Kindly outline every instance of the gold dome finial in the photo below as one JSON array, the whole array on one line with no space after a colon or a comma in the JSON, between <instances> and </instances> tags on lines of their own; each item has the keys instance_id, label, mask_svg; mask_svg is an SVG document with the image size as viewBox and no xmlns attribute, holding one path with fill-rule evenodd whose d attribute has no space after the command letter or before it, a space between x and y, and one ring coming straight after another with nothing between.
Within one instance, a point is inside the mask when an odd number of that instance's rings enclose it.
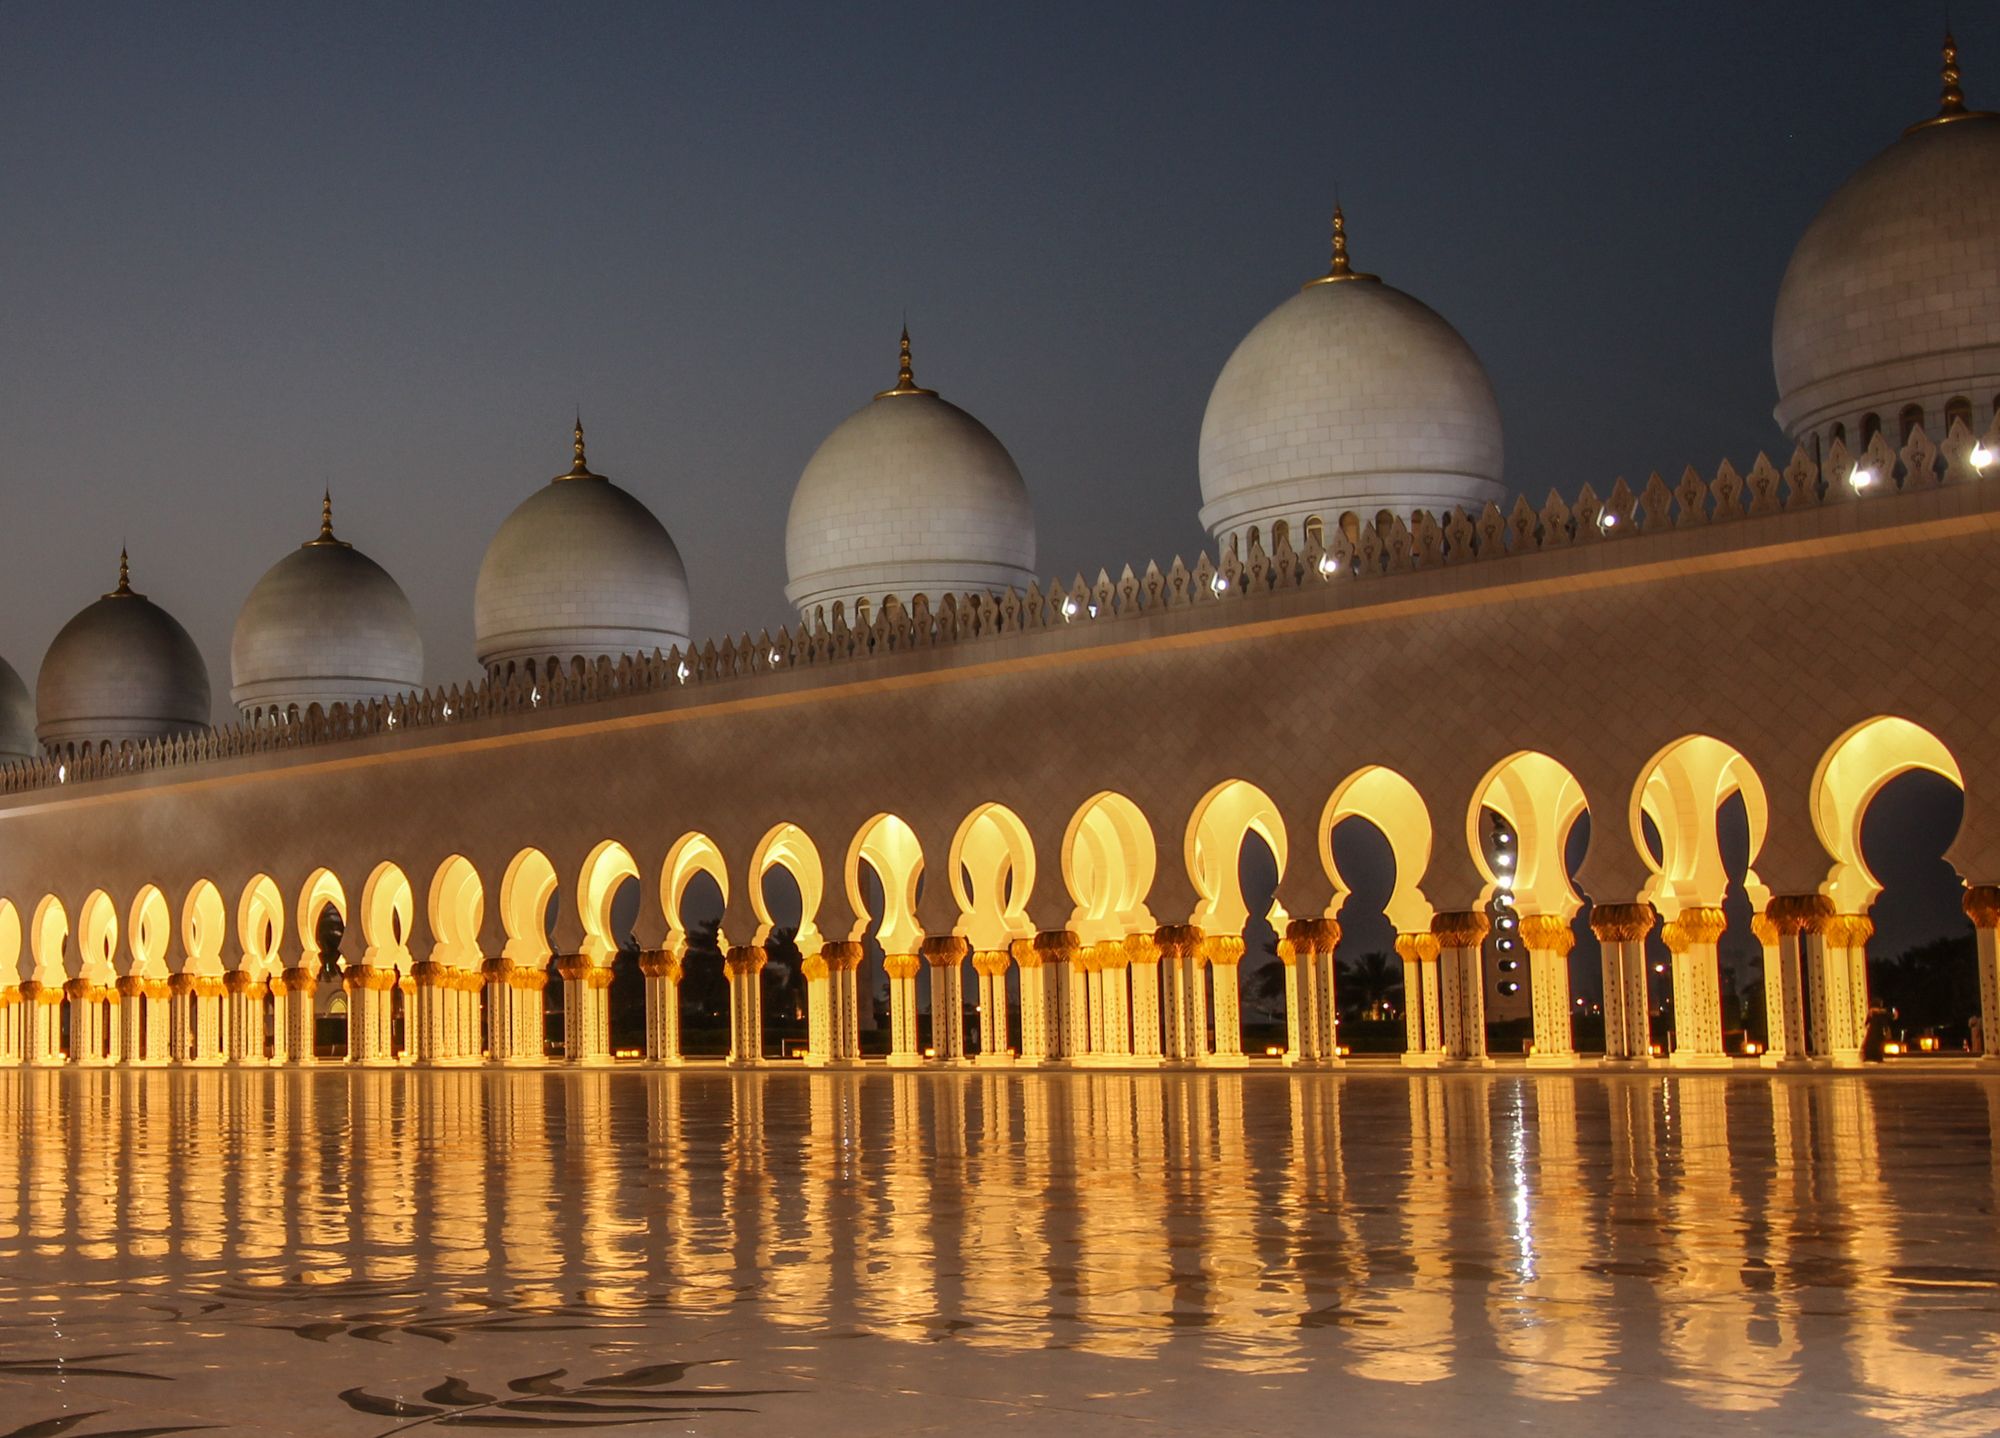
<instances>
[{"instance_id":1,"label":"gold dome finial","mask_svg":"<svg viewBox=\"0 0 2000 1438\"><path fill-rule=\"evenodd\" d=\"M1988 112L1968 110L1964 104L1956 40L1948 27L1943 37L1940 76L1941 88L1938 114L1907 127L1904 134L1965 119L1984 117Z\"/></svg>"},{"instance_id":2,"label":"gold dome finial","mask_svg":"<svg viewBox=\"0 0 2000 1438\"><path fill-rule=\"evenodd\" d=\"M337 539L333 530L332 509L329 485L323 494L320 532L316 538L306 543L303 547L352 547L345 542Z\"/></svg>"},{"instance_id":3,"label":"gold dome finial","mask_svg":"<svg viewBox=\"0 0 2000 1438\"><path fill-rule=\"evenodd\" d=\"M1331 259L1329 271L1326 275L1308 282L1303 288L1310 288L1316 285L1354 281L1379 281L1379 276L1356 271L1352 268L1348 250L1344 213L1337 202L1333 211L1331 235Z\"/></svg>"},{"instance_id":4,"label":"gold dome finial","mask_svg":"<svg viewBox=\"0 0 2000 1438\"><path fill-rule=\"evenodd\" d=\"M910 337L906 322L901 331L898 378L895 387L877 393L876 398L909 395L934 395L935 391L917 386L914 380Z\"/></svg>"},{"instance_id":5,"label":"gold dome finial","mask_svg":"<svg viewBox=\"0 0 2000 1438\"><path fill-rule=\"evenodd\" d=\"M118 583L116 589L103 596L105 598L138 597L130 585L129 556L126 548L121 545Z\"/></svg>"},{"instance_id":6,"label":"gold dome finial","mask_svg":"<svg viewBox=\"0 0 2000 1438\"><path fill-rule=\"evenodd\" d=\"M576 419L573 434L573 461L571 469L564 474L556 477L558 481L577 479L602 479L603 476L593 473L589 468L586 461L584 430L579 413Z\"/></svg>"}]
</instances>

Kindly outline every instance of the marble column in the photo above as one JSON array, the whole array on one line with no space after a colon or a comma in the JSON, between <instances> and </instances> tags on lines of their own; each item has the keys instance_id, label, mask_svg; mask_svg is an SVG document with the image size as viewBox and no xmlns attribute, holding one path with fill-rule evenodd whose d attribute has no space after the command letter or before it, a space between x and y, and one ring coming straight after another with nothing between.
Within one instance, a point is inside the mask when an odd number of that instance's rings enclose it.
<instances>
[{"instance_id":1,"label":"marble column","mask_svg":"<svg viewBox=\"0 0 2000 1438\"><path fill-rule=\"evenodd\" d=\"M315 1023L319 962L313 956L303 955L297 965L283 971L281 978L283 986L280 1001L280 1022L285 1035L284 1062L291 1066L307 1067L317 1065Z\"/></svg>"},{"instance_id":2,"label":"marble column","mask_svg":"<svg viewBox=\"0 0 2000 1438\"><path fill-rule=\"evenodd\" d=\"M1439 999L1444 1062L1477 1066L1490 1066L1485 1035L1483 966L1480 947L1490 927L1490 918L1483 910L1435 913L1431 930L1439 945Z\"/></svg>"},{"instance_id":3,"label":"marble column","mask_svg":"<svg viewBox=\"0 0 2000 1438\"><path fill-rule=\"evenodd\" d=\"M1439 940L1430 932L1398 933L1394 947L1403 964L1404 991L1403 1002L1407 1045L1400 1062L1409 1067L1436 1067L1444 1058L1441 997L1439 991Z\"/></svg>"},{"instance_id":4,"label":"marble column","mask_svg":"<svg viewBox=\"0 0 2000 1438\"><path fill-rule=\"evenodd\" d=\"M887 1061L891 1067L913 1067L922 1063L917 1040L917 1022L918 1000L916 978L924 964L919 954L913 954L884 955L884 968L890 985L891 1046Z\"/></svg>"},{"instance_id":5,"label":"marble column","mask_svg":"<svg viewBox=\"0 0 2000 1438\"><path fill-rule=\"evenodd\" d=\"M1020 975L1021 1044L1019 1062L1025 1065L1034 1066L1049 1063L1054 1038L1050 1022L1051 1002L1047 992L1046 951L1039 936L1034 939L1015 939L1009 947Z\"/></svg>"},{"instance_id":6,"label":"marble column","mask_svg":"<svg viewBox=\"0 0 2000 1438\"><path fill-rule=\"evenodd\" d=\"M391 1012L391 993L398 987L399 977L393 966L348 965L342 977L347 1003L348 1050L347 1063L367 1067L391 1067L399 1063L392 1045Z\"/></svg>"},{"instance_id":7,"label":"marble column","mask_svg":"<svg viewBox=\"0 0 2000 1438\"><path fill-rule=\"evenodd\" d=\"M1870 1009L1865 946L1875 930L1872 921L1866 914L1837 914L1827 920L1822 938L1823 956L1820 986L1828 1019L1826 1055L1838 1067L1854 1066L1860 1064Z\"/></svg>"},{"instance_id":8,"label":"marble column","mask_svg":"<svg viewBox=\"0 0 2000 1438\"><path fill-rule=\"evenodd\" d=\"M1130 997L1130 1022L1131 1044L1128 1062L1139 1067L1158 1067L1163 1059L1160 1003L1161 991L1161 952L1152 932L1130 934L1125 941L1127 987Z\"/></svg>"},{"instance_id":9,"label":"marble column","mask_svg":"<svg viewBox=\"0 0 2000 1438\"><path fill-rule=\"evenodd\" d=\"M573 1065L597 1067L612 1063L609 1036L609 989L613 974L609 963L599 964L586 954L557 955L554 966L563 983L565 1061Z\"/></svg>"},{"instance_id":10,"label":"marble column","mask_svg":"<svg viewBox=\"0 0 2000 1438\"><path fill-rule=\"evenodd\" d=\"M61 1020L62 986L31 979L20 984L20 992L25 1009L24 1024L24 1062L31 1066L44 1067L61 1066L65 1057L62 1050Z\"/></svg>"},{"instance_id":11,"label":"marble column","mask_svg":"<svg viewBox=\"0 0 2000 1438\"><path fill-rule=\"evenodd\" d=\"M1967 888L1962 900L1963 911L1975 926L1977 975L1981 1006L1979 1018L1980 1060L1984 1067L2000 1065L2000 885L1972 885Z\"/></svg>"},{"instance_id":12,"label":"marble column","mask_svg":"<svg viewBox=\"0 0 2000 1438\"><path fill-rule=\"evenodd\" d=\"M724 965L731 997L731 1046L727 1062L739 1066L756 1066L764 1063L762 1021L761 974L767 960L766 952L760 945L730 947L725 956Z\"/></svg>"},{"instance_id":13,"label":"marble column","mask_svg":"<svg viewBox=\"0 0 2000 1438\"><path fill-rule=\"evenodd\" d=\"M827 966L827 1006L829 1029L829 1063L854 1064L861 1062L859 1016L859 974L865 958L864 945L856 940L823 944L821 954Z\"/></svg>"},{"instance_id":14,"label":"marble column","mask_svg":"<svg viewBox=\"0 0 2000 1438\"><path fill-rule=\"evenodd\" d=\"M1161 1014L1163 1037L1163 1056L1168 1062L1183 1063L1194 1061L1200 1051L1194 1027L1195 1006L1192 979L1195 970L1194 953L1199 944L1200 932L1187 925L1163 925L1154 930L1154 942L1160 956Z\"/></svg>"},{"instance_id":15,"label":"marble column","mask_svg":"<svg viewBox=\"0 0 2000 1438\"><path fill-rule=\"evenodd\" d=\"M1806 933L1819 930L1832 905L1821 895L1780 896L1769 899L1764 913L1753 917L1753 930L1762 947L1767 1041L1759 1062L1766 1067L1801 1065L1810 1060L1804 1001Z\"/></svg>"},{"instance_id":16,"label":"marble column","mask_svg":"<svg viewBox=\"0 0 2000 1438\"><path fill-rule=\"evenodd\" d=\"M1591 913L1591 926L1600 943L1603 987L1604 1052L1607 1060L1644 1062L1651 1057L1649 993L1645 941L1657 917L1650 903L1596 904Z\"/></svg>"},{"instance_id":17,"label":"marble column","mask_svg":"<svg viewBox=\"0 0 2000 1438\"><path fill-rule=\"evenodd\" d=\"M965 1059L962 976L964 959L970 946L962 937L947 935L923 939L920 953L929 971L931 1006L931 1046L938 1061L945 1063L962 1063Z\"/></svg>"},{"instance_id":18,"label":"marble column","mask_svg":"<svg viewBox=\"0 0 2000 1438\"><path fill-rule=\"evenodd\" d=\"M1671 953L1674 1007L1674 1044L1668 1061L1675 1067L1728 1067L1731 1063L1723 1048L1720 978L1716 945L1727 924L1722 909L1711 906L1689 906L1662 927L1662 937Z\"/></svg>"},{"instance_id":19,"label":"marble column","mask_svg":"<svg viewBox=\"0 0 2000 1438\"><path fill-rule=\"evenodd\" d=\"M1014 1057L1009 1041L1006 979L1011 963L1008 950L980 950L972 954L972 966L978 982L977 1001L980 1047L976 1062L982 1066L1011 1065Z\"/></svg>"},{"instance_id":20,"label":"marble column","mask_svg":"<svg viewBox=\"0 0 2000 1438\"><path fill-rule=\"evenodd\" d=\"M645 986L646 1036L645 1048L647 1061L655 1065L674 1066L682 1065L680 985L683 973L683 959L667 949L643 951L638 962Z\"/></svg>"},{"instance_id":21,"label":"marble column","mask_svg":"<svg viewBox=\"0 0 2000 1438\"><path fill-rule=\"evenodd\" d=\"M1575 943L1570 921L1557 914L1530 914L1520 917L1519 928L1529 956L1531 1005L1533 1026L1533 1050L1528 1061L1530 1068L1575 1067L1578 1061L1574 1046L1569 957Z\"/></svg>"},{"instance_id":22,"label":"marble column","mask_svg":"<svg viewBox=\"0 0 2000 1438\"><path fill-rule=\"evenodd\" d=\"M22 1064L24 1045L23 1022L24 1008L20 988L16 983L0 984L0 1067L14 1067Z\"/></svg>"},{"instance_id":23,"label":"marble column","mask_svg":"<svg viewBox=\"0 0 2000 1438\"><path fill-rule=\"evenodd\" d=\"M1286 1066L1328 1066L1338 1063L1333 961L1340 934L1340 925L1330 918L1291 920L1277 949L1285 971L1287 1041Z\"/></svg>"},{"instance_id":24,"label":"marble column","mask_svg":"<svg viewBox=\"0 0 2000 1438\"><path fill-rule=\"evenodd\" d=\"M1214 1050L1202 1060L1207 1067L1240 1068L1248 1065L1242 1047L1239 970L1245 947L1241 935L1204 936L1202 954L1212 977Z\"/></svg>"},{"instance_id":25,"label":"marble column","mask_svg":"<svg viewBox=\"0 0 2000 1438\"><path fill-rule=\"evenodd\" d=\"M264 1006L269 990L262 977L242 970L235 970L223 975L227 1021L225 1030L228 1062L238 1066L261 1066L266 1063Z\"/></svg>"}]
</instances>

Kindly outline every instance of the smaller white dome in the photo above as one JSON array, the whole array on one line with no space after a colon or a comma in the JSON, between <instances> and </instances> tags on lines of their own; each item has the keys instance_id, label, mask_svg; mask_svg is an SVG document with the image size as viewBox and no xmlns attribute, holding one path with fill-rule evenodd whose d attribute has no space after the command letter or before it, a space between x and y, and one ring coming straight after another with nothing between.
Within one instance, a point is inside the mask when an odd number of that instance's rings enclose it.
<instances>
[{"instance_id":1,"label":"smaller white dome","mask_svg":"<svg viewBox=\"0 0 2000 1438\"><path fill-rule=\"evenodd\" d=\"M320 535L282 558L254 586L238 615L231 646L232 700L245 715L256 709L283 712L294 705L302 714L315 702L328 710L335 702L351 705L420 686L423 679L423 645L412 606L402 589L379 564L333 535L330 495L325 501Z\"/></svg>"},{"instance_id":2,"label":"smaller white dome","mask_svg":"<svg viewBox=\"0 0 2000 1438\"><path fill-rule=\"evenodd\" d=\"M1216 381L1203 420L1199 444L1200 522L1222 543L1255 525L1267 536L1283 520L1299 543L1309 520L1317 519L1329 534L1345 511L1367 522L1385 509L1405 519L1419 507L1438 514L1460 504L1472 510L1504 499L1502 426L1488 375L1470 346L1446 320L1415 298L1349 267L1343 216L1335 210L1332 269L1273 310L1240 342Z\"/></svg>"},{"instance_id":3,"label":"smaller white dome","mask_svg":"<svg viewBox=\"0 0 2000 1438\"><path fill-rule=\"evenodd\" d=\"M475 588L475 634L478 662L494 673L511 663L611 659L689 645L689 590L684 563L668 531L641 501L586 466L581 421L575 428L573 468L529 496L505 520L484 555Z\"/></svg>"},{"instance_id":4,"label":"smaller white dome","mask_svg":"<svg viewBox=\"0 0 2000 1438\"><path fill-rule=\"evenodd\" d=\"M78 613L61 629L44 657L37 682L37 738L50 749L144 741L202 729L209 724L211 693L206 667L192 637L176 619L131 588L123 554L118 587Z\"/></svg>"},{"instance_id":5,"label":"smaller white dome","mask_svg":"<svg viewBox=\"0 0 2000 1438\"><path fill-rule=\"evenodd\" d=\"M905 330L899 381L837 426L808 461L795 488L786 524L787 598L808 618L840 601L851 618L858 598L877 608L891 594L908 607L921 594L935 607L946 596L1025 589L1035 576L1036 534L1031 503L1019 469L1002 443L976 417L914 384Z\"/></svg>"},{"instance_id":6,"label":"smaller white dome","mask_svg":"<svg viewBox=\"0 0 2000 1438\"><path fill-rule=\"evenodd\" d=\"M35 735L35 710L29 691L19 674L4 659L0 659L0 764L35 758L42 752Z\"/></svg>"}]
</instances>

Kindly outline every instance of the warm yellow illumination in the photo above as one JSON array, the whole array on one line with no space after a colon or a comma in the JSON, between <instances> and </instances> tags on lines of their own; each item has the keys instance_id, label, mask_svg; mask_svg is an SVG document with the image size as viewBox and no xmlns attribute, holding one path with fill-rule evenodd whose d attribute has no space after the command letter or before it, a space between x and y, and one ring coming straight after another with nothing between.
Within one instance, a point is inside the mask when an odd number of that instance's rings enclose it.
<instances>
[{"instance_id":1,"label":"warm yellow illumination","mask_svg":"<svg viewBox=\"0 0 2000 1438\"><path fill-rule=\"evenodd\" d=\"M1897 1056L1903 1053L1903 1045L1896 1042L1888 1042L1884 1044L1884 1053L1888 1056Z\"/></svg>"},{"instance_id":2,"label":"warm yellow illumination","mask_svg":"<svg viewBox=\"0 0 2000 1438\"><path fill-rule=\"evenodd\" d=\"M1992 463L1992 453L1984 446L1976 443L1969 454L1970 463L1975 470L1983 472Z\"/></svg>"},{"instance_id":3,"label":"warm yellow illumination","mask_svg":"<svg viewBox=\"0 0 2000 1438\"><path fill-rule=\"evenodd\" d=\"M1266 1048L1265 1053L1267 1057L1281 1057L1285 1051L1281 1046L1275 1045L1271 1045Z\"/></svg>"},{"instance_id":4,"label":"warm yellow illumination","mask_svg":"<svg viewBox=\"0 0 2000 1438\"><path fill-rule=\"evenodd\" d=\"M1875 482L1876 476L1872 470L1864 467L1857 467L1853 472L1850 479L1851 486L1857 493L1865 490Z\"/></svg>"}]
</instances>

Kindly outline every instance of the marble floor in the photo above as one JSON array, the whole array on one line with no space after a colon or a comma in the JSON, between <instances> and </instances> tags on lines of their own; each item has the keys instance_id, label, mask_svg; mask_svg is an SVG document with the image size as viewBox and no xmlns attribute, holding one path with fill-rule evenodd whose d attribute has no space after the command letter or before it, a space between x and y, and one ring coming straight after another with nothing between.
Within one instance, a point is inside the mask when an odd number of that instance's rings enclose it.
<instances>
[{"instance_id":1,"label":"marble floor","mask_svg":"<svg viewBox=\"0 0 2000 1438\"><path fill-rule=\"evenodd\" d=\"M0 1148L0 1438L218 1431L359 1437L434 1428L726 1433L1485 1433L1986 1433L2000 1430L2000 1081L1965 1075L1410 1074L1357 1068L1341 1075L944 1073L7 1071L0 1074L0 1119L19 1139Z\"/></svg>"}]
</instances>

